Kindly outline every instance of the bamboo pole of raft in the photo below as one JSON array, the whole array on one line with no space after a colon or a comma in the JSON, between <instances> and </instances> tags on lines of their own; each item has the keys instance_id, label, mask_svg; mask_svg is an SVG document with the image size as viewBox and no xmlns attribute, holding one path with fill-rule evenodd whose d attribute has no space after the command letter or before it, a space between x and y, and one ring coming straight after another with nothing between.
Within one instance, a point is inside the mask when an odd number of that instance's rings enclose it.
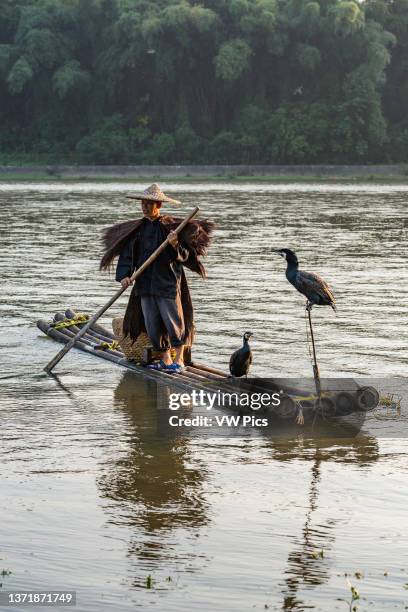
<instances>
[{"instance_id":1,"label":"bamboo pole of raft","mask_svg":"<svg viewBox=\"0 0 408 612\"><path fill-rule=\"evenodd\" d=\"M321 386L319 368L317 362L316 350L315 345L313 329L311 317L311 309L307 307L308 314L309 324L311 335L312 346L313 352L313 373L314 377L317 396L320 397L321 393Z\"/></svg>"},{"instance_id":2,"label":"bamboo pole of raft","mask_svg":"<svg viewBox=\"0 0 408 612\"><path fill-rule=\"evenodd\" d=\"M192 367L202 370L204 370L210 373L218 376L222 378L228 378L227 374L221 370L214 368L211 367L204 364L199 364L195 362L193 362Z\"/></svg>"},{"instance_id":3,"label":"bamboo pole of raft","mask_svg":"<svg viewBox=\"0 0 408 612\"><path fill-rule=\"evenodd\" d=\"M126 288L121 287L111 298L105 305L101 307L81 329L45 367L44 371L49 373L70 350L75 344L88 330L117 300L124 292ZM135 281L162 252L169 244L169 239L167 238L152 254L131 276L131 282ZM199 207L196 207L182 222L174 231L177 234L181 232L187 224L190 221L196 216L199 211Z\"/></svg>"}]
</instances>

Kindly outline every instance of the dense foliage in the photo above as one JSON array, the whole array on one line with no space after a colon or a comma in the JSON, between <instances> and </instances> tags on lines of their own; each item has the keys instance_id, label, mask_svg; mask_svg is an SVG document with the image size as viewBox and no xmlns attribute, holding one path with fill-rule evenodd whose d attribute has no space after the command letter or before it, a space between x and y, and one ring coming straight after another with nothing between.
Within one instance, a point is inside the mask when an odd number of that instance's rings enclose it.
<instances>
[{"instance_id":1,"label":"dense foliage","mask_svg":"<svg viewBox=\"0 0 408 612\"><path fill-rule=\"evenodd\" d=\"M315 163L408 162L408 29L408 0L367 0L363 2L344 0L0 0L0 161L33 160L97 163Z\"/></svg>"}]
</instances>

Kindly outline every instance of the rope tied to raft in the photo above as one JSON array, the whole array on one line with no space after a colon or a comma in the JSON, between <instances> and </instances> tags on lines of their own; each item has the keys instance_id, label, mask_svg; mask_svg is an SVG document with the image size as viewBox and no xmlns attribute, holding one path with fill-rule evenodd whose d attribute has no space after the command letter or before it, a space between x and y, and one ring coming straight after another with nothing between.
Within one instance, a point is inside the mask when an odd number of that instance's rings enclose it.
<instances>
[{"instance_id":1,"label":"rope tied to raft","mask_svg":"<svg viewBox=\"0 0 408 612\"><path fill-rule=\"evenodd\" d=\"M86 323L89 319L89 315L82 313L76 313L74 318L67 318L67 317L62 320L52 324L51 327L57 330L59 329L68 328L74 326L80 325Z\"/></svg>"},{"instance_id":2,"label":"rope tied to raft","mask_svg":"<svg viewBox=\"0 0 408 612\"><path fill-rule=\"evenodd\" d=\"M297 425L304 425L305 421L304 418L303 409L301 405L301 404L298 403L297 406L297 412L295 421Z\"/></svg>"},{"instance_id":3,"label":"rope tied to raft","mask_svg":"<svg viewBox=\"0 0 408 612\"><path fill-rule=\"evenodd\" d=\"M100 343L96 346L95 345L94 350L117 350L121 347L119 347L119 342L115 340L114 339L111 343L104 341Z\"/></svg>"}]
</instances>

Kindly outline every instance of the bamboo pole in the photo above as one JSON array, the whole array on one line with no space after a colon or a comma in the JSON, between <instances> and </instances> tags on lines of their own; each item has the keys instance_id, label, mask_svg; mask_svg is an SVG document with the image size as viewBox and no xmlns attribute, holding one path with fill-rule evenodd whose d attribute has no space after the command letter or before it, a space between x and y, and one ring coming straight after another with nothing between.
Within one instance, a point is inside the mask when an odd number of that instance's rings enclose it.
<instances>
[{"instance_id":1,"label":"bamboo pole","mask_svg":"<svg viewBox=\"0 0 408 612\"><path fill-rule=\"evenodd\" d=\"M216 375L222 378L226 378L227 380L228 376L227 373L226 373L221 370L214 368L211 367L204 364L199 364L195 362L193 362L192 366L198 369L204 370L208 372Z\"/></svg>"},{"instance_id":2,"label":"bamboo pole","mask_svg":"<svg viewBox=\"0 0 408 612\"><path fill-rule=\"evenodd\" d=\"M314 377L317 396L320 397L321 395L321 385L319 369L317 362L316 350L315 345L313 329L311 317L311 308L306 307L308 313L309 325L311 334L311 338L313 351L313 371Z\"/></svg>"},{"instance_id":3,"label":"bamboo pole","mask_svg":"<svg viewBox=\"0 0 408 612\"><path fill-rule=\"evenodd\" d=\"M126 288L121 287L96 313L80 330L59 352L44 368L45 372L49 373L70 350L75 344L87 331L117 300L124 292ZM162 252L169 245L169 239L167 238L152 254L131 276L131 282L135 281L151 264ZM183 221L174 231L177 234L182 231L189 221L195 217L200 210L197 206Z\"/></svg>"}]
</instances>

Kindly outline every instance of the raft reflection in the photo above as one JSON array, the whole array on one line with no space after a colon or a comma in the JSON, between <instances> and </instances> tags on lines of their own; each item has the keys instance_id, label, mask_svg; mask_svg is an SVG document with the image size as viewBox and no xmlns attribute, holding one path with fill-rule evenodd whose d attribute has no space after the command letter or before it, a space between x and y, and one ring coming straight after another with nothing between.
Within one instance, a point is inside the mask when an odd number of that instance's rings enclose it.
<instances>
[{"instance_id":1,"label":"raft reflection","mask_svg":"<svg viewBox=\"0 0 408 612\"><path fill-rule=\"evenodd\" d=\"M175 570L198 571L209 562L200 549L199 529L210 522L210 507L205 495L204 486L214 479L214 474L210 474L205 459L200 461L192 441L197 439L193 431L179 430L165 426L168 421L168 411L159 409L169 390L128 372L123 375L114 393L114 407L122 411L129 430L121 453L115 452L98 484L103 497L111 502L106 508L112 522L126 525L132 533L128 549L130 559L137 567L131 569L133 587L142 586L147 572L158 574ZM292 537L292 548L289 553L281 584L282 610L303 610L302 590L314 588L328 582L332 569L330 552L335 542L335 528L343 520L340 513L333 510L329 515L319 512L319 489L323 486L322 467L325 462L352 463L367 467L378 459L378 444L375 438L362 435L350 438L341 437L309 438L306 433L290 437L277 430L270 429L259 438L259 432L248 433L248 437L261 442L269 461L281 462L310 461L311 469L310 482L303 527L300 534ZM179 546L180 538L190 540L191 546Z\"/></svg>"}]
</instances>

